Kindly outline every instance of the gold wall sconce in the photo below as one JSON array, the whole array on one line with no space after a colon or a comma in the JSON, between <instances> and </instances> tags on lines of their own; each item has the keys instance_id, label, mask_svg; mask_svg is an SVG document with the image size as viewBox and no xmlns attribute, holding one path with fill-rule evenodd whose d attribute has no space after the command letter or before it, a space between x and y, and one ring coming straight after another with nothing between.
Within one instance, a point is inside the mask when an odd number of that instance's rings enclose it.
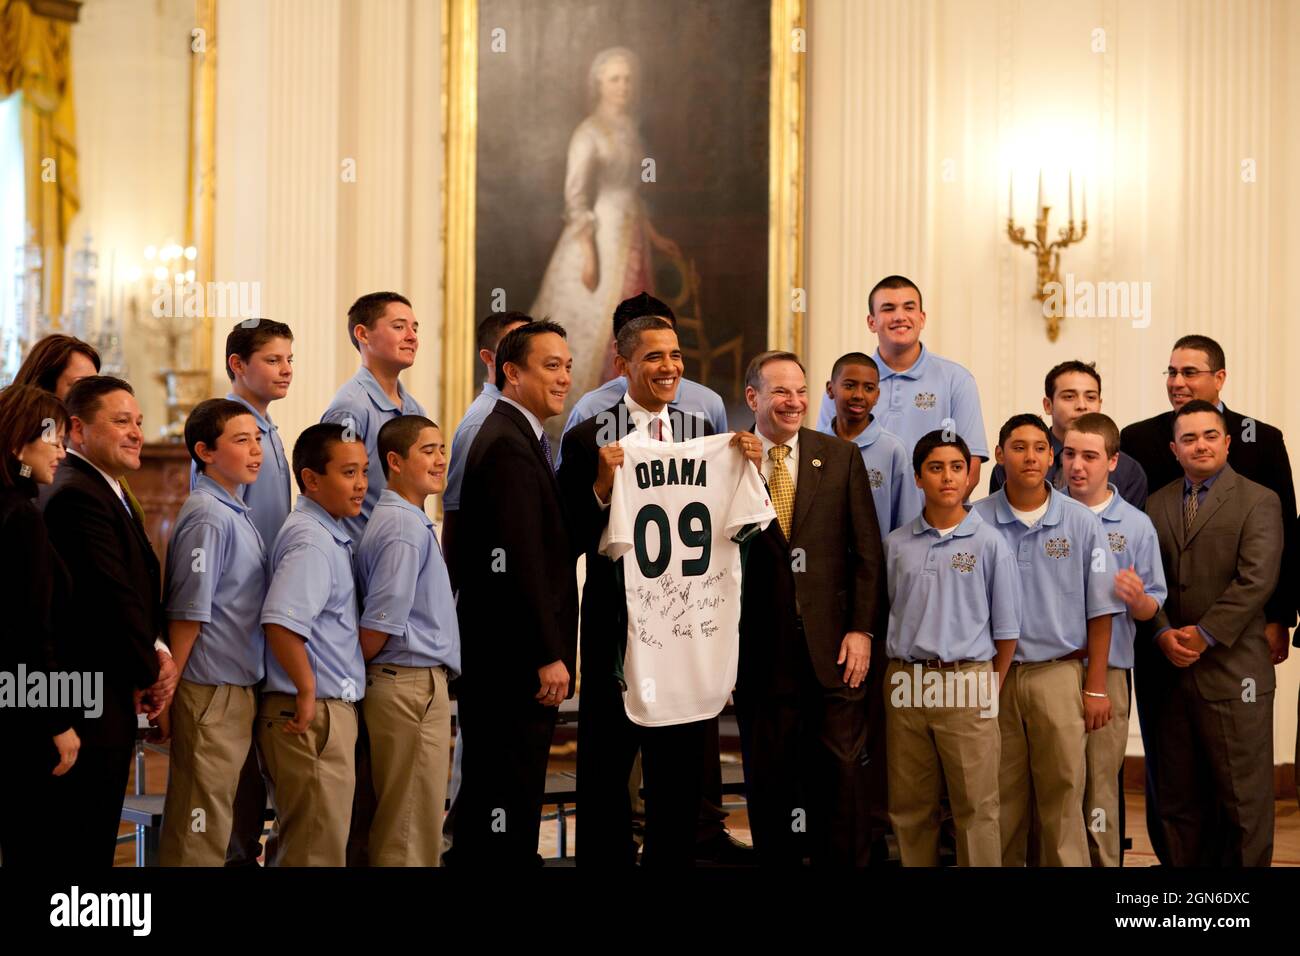
<instances>
[{"instance_id":1,"label":"gold wall sconce","mask_svg":"<svg viewBox=\"0 0 1300 956\"><path fill-rule=\"evenodd\" d=\"M1060 284L1060 254L1062 250L1084 239L1087 233L1086 182L1082 192L1082 220L1080 230L1076 231L1072 171L1069 177L1069 214L1066 226L1058 230L1059 239L1048 241L1050 207L1044 203L1043 177L1041 169L1038 177L1037 217L1034 224L1035 238L1027 240L1025 227L1016 227L1014 218L1013 187L1009 180L1007 230L1010 240L1015 244L1030 250L1036 259L1036 291L1033 298L1043 304L1051 295L1050 284ZM1044 304L1044 313L1049 341L1057 341L1064 312L1059 294L1051 306Z\"/></svg>"}]
</instances>

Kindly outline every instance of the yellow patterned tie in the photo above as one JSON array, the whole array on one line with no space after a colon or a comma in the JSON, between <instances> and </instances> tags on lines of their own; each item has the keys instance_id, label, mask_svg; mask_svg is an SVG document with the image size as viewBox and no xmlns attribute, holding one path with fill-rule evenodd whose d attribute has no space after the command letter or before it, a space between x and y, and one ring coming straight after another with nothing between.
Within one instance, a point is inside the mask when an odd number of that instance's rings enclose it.
<instances>
[{"instance_id":1,"label":"yellow patterned tie","mask_svg":"<svg viewBox=\"0 0 1300 956\"><path fill-rule=\"evenodd\" d=\"M1185 500L1184 515L1185 525L1185 534L1189 534L1196 517L1198 511L1199 503L1198 499L1199 493L1203 486L1203 482L1193 482L1189 492Z\"/></svg>"},{"instance_id":2,"label":"yellow patterned tie","mask_svg":"<svg viewBox=\"0 0 1300 956\"><path fill-rule=\"evenodd\" d=\"M795 492L793 482L784 460L789 454L791 450L788 445L781 444L772 446L767 453L772 463L769 479L769 490L779 526L788 540L791 534L792 514Z\"/></svg>"}]
</instances>

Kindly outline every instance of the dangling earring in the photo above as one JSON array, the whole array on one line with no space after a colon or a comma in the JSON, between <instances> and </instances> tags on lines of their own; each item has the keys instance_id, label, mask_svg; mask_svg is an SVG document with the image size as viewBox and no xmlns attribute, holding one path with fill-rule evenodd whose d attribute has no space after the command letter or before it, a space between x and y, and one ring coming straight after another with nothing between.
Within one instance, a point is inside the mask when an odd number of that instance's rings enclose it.
<instances>
[{"instance_id":1,"label":"dangling earring","mask_svg":"<svg viewBox=\"0 0 1300 956\"><path fill-rule=\"evenodd\" d=\"M31 466L26 463L20 463L19 476L26 478L31 476L32 470Z\"/></svg>"}]
</instances>

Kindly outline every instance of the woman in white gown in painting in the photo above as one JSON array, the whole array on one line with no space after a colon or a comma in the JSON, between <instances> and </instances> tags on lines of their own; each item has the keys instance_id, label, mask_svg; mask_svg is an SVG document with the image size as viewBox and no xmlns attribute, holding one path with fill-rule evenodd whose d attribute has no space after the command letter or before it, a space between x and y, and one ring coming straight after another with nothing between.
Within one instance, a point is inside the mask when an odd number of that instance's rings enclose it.
<instances>
[{"instance_id":1,"label":"woman in white gown in painting","mask_svg":"<svg viewBox=\"0 0 1300 956\"><path fill-rule=\"evenodd\" d=\"M534 317L548 316L565 326L573 362L572 384L565 411L582 395L613 377L612 314L619 302L643 291L653 293L651 247L679 256L676 244L658 234L651 225L639 194L646 155L637 126L635 104L640 64L635 54L623 47L605 49L594 58L588 75L588 90L592 111L575 129L568 148L564 188L565 225L551 257L531 312Z\"/></svg>"}]
</instances>

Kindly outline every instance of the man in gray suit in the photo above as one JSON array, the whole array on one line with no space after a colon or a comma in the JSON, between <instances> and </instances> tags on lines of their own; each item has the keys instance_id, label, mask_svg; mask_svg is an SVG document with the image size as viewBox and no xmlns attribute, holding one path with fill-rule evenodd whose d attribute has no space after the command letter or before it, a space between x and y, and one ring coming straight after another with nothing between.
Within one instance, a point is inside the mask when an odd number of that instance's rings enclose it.
<instances>
[{"instance_id":1,"label":"man in gray suit","mask_svg":"<svg viewBox=\"0 0 1300 956\"><path fill-rule=\"evenodd\" d=\"M1161 824L1173 866L1269 866L1273 840L1273 706L1275 679L1265 627L1265 606L1277 582L1283 546L1281 505L1276 493L1239 475L1227 462L1229 439L1223 413L1207 401L1192 400L1175 412L1171 447L1185 475L1152 494L1146 507L1158 534L1170 596L1154 619L1157 647L1179 669L1158 721L1159 758L1156 783Z\"/></svg>"}]
</instances>

